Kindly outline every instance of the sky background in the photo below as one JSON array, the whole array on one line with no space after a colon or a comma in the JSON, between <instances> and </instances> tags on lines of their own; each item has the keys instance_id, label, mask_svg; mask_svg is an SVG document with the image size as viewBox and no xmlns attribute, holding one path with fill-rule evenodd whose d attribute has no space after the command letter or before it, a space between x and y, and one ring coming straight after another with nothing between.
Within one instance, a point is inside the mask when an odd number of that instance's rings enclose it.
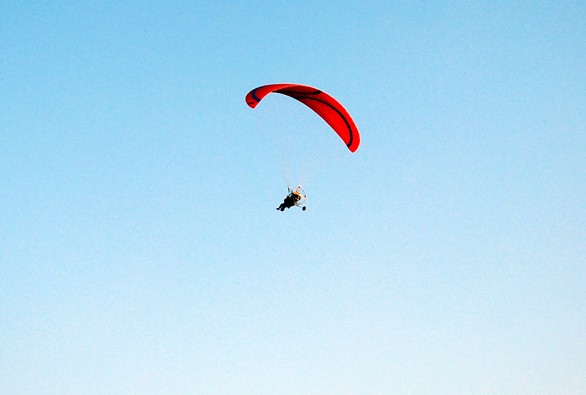
<instances>
[{"instance_id":1,"label":"sky background","mask_svg":"<svg viewBox=\"0 0 586 395\"><path fill-rule=\"evenodd\" d=\"M586 6L583 1L294 1L198 2L180 1L0 1L0 394L578 394L586 391ZM341 100L361 130L362 146L352 155L320 119L294 101L272 94L252 111L243 98L254 87L279 81L314 85ZM279 142L285 137L296 144L288 166L315 171L306 184L308 210L275 211L286 193Z\"/></svg>"}]
</instances>

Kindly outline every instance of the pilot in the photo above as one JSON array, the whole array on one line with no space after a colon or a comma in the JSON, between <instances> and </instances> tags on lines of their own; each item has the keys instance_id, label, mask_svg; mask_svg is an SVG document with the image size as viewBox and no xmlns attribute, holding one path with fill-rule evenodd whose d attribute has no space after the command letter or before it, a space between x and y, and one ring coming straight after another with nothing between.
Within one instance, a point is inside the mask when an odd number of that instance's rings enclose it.
<instances>
[{"instance_id":1,"label":"pilot","mask_svg":"<svg viewBox=\"0 0 586 395\"><path fill-rule=\"evenodd\" d=\"M285 198L284 200L277 209L278 210L283 211L287 208L290 208L294 206L302 199L303 195L298 191L289 189L289 193ZM305 207L301 208L305 211Z\"/></svg>"}]
</instances>

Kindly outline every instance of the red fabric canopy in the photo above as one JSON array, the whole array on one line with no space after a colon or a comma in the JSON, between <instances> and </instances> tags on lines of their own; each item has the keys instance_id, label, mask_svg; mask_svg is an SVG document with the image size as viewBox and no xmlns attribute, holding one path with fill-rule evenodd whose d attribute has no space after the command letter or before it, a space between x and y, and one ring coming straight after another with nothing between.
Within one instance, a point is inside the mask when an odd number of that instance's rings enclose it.
<instances>
[{"instance_id":1,"label":"red fabric canopy","mask_svg":"<svg viewBox=\"0 0 586 395\"><path fill-rule=\"evenodd\" d=\"M291 97L303 103L314 111L331 126L331 127L341 138L351 152L355 152L358 148L360 143L360 137L359 132L353 120L350 115L342 105L335 99L326 93L313 87L297 84L284 84L272 84L259 87L252 90L246 96L246 102L251 108L255 108L262 99L270 93L280 93Z\"/></svg>"}]
</instances>

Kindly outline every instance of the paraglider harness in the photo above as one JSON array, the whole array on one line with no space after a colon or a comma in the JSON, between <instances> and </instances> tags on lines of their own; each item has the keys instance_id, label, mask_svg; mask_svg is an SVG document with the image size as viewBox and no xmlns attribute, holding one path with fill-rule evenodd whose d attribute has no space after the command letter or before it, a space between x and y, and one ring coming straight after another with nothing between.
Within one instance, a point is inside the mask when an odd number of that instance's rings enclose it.
<instances>
[{"instance_id":1,"label":"paraglider harness","mask_svg":"<svg viewBox=\"0 0 586 395\"><path fill-rule=\"evenodd\" d=\"M280 206L275 209L282 211L286 209L296 206L301 207L304 212L306 210L306 206L303 205L306 199L306 196L303 190L300 186L298 186L292 189L288 186L288 194L285 198L283 202Z\"/></svg>"}]
</instances>

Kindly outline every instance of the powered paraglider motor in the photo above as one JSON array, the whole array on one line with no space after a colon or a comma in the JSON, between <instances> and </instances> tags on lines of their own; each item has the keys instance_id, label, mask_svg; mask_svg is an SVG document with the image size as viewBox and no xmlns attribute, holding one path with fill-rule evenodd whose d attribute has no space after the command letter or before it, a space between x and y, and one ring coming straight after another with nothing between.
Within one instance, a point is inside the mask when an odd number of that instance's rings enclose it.
<instances>
[{"instance_id":1,"label":"powered paraglider motor","mask_svg":"<svg viewBox=\"0 0 586 395\"><path fill-rule=\"evenodd\" d=\"M287 207L287 209L295 206L301 207L304 212L306 210L306 206L304 206L306 199L306 194L300 186L298 186L292 189L288 187L288 194L280 205L276 210L284 211Z\"/></svg>"}]
</instances>

